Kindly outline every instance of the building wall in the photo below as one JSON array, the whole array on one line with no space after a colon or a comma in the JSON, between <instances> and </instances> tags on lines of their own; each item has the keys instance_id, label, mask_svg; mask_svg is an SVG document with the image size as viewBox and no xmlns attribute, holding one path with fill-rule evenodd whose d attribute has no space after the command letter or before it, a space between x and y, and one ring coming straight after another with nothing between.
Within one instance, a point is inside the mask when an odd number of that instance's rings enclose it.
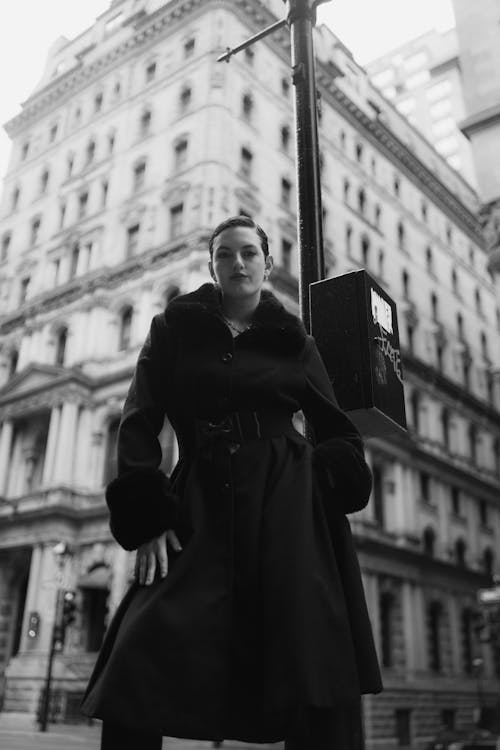
<instances>
[{"instance_id":1,"label":"building wall","mask_svg":"<svg viewBox=\"0 0 500 750\"><path fill-rule=\"evenodd\" d=\"M0 262L1 359L0 404L0 491L7 500L0 509L0 549L8 557L21 547L32 553L19 651L7 658L4 704L7 710L35 711L54 610L39 581L77 589L80 612L56 665L56 682L66 690L81 690L96 653L89 650L88 592L108 591L107 624L132 573L133 555L117 548L109 533L103 489L112 472L116 426L137 356L152 317L175 291L187 291L208 280L206 242L210 230L222 217L242 211L254 215L268 232L277 267L272 278L275 292L295 311L298 272L292 92L286 31L222 66L214 60L226 46L246 38L272 18L257 0L251 3L149 4L146 15L131 17L132 3L115 4L86 33L55 46L40 84L19 115L7 125L13 145L0 211L0 238L11 237ZM421 747L442 721L441 710L456 709L457 723L470 721L476 687L474 676L462 666L460 613L499 569L500 517L500 395L498 386L500 313L476 215L477 194L379 92L339 41L322 26L316 33L321 110L320 133L326 266L331 277L364 266L398 303L409 429L406 441L367 440L367 456L379 479L368 508L351 517L386 687L383 695L364 699L368 745L398 744L397 732L409 722L412 745ZM442 601L439 628L440 669L434 669L430 659L428 605ZM498 685L487 647L474 642L474 654L485 653L485 695L493 696ZM177 456L168 424L161 437L166 472ZM28 637L29 612L41 611L41 630L35 639ZM65 541L71 554L58 568L53 539ZM432 529L435 549L425 551L423 538ZM492 549L492 572L485 569L484 550ZM465 541L464 560L457 559L456 543ZM37 238L32 238L32 221L41 219ZM440 410L448 410L447 431ZM42 192L44 169L50 174Z\"/></svg>"}]
</instances>

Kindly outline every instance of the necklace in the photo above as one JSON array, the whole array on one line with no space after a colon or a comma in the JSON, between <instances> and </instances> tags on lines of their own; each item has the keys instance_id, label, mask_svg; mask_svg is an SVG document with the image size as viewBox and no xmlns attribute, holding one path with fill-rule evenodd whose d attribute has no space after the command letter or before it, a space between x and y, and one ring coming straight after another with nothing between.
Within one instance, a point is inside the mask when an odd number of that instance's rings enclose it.
<instances>
[{"instance_id":1,"label":"necklace","mask_svg":"<svg viewBox=\"0 0 500 750\"><path fill-rule=\"evenodd\" d=\"M251 323L247 325L243 328L239 328L232 323L229 319L224 316L223 317L223 318L227 325L234 331L239 334L240 334L247 330L251 328L252 324Z\"/></svg>"}]
</instances>

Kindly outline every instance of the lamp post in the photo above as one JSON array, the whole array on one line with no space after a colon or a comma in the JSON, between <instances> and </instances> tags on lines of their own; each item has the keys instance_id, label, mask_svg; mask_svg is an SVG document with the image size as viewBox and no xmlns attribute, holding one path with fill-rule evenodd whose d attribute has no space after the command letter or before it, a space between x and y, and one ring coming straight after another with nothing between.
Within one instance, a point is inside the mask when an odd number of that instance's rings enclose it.
<instances>
[{"instance_id":1,"label":"lamp post","mask_svg":"<svg viewBox=\"0 0 500 750\"><path fill-rule=\"evenodd\" d=\"M53 626L51 635L44 690L44 695L39 718L40 731L45 732L47 728L50 703L50 696L52 677L53 664L55 653L62 649L62 624L64 601L64 591L62 587L64 583L65 568L67 560L71 555L69 548L64 542L58 542L52 549L56 559L58 568L57 575L57 592Z\"/></svg>"},{"instance_id":2,"label":"lamp post","mask_svg":"<svg viewBox=\"0 0 500 750\"><path fill-rule=\"evenodd\" d=\"M482 683L481 679L484 661L481 657L478 657L473 659L472 665L477 682L477 706L474 712L474 722L479 728L481 721L483 706Z\"/></svg>"}]
</instances>

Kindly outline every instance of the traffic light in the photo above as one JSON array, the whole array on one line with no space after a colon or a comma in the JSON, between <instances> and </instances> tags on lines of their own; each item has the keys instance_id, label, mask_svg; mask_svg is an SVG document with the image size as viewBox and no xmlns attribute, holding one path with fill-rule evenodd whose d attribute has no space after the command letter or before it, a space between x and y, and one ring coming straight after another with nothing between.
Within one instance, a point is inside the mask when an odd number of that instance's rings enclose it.
<instances>
[{"instance_id":1,"label":"traffic light","mask_svg":"<svg viewBox=\"0 0 500 750\"><path fill-rule=\"evenodd\" d=\"M34 638L38 637L39 633L40 621L40 616L38 612L31 612L29 616L28 629L28 638Z\"/></svg>"},{"instance_id":2,"label":"traffic light","mask_svg":"<svg viewBox=\"0 0 500 750\"><path fill-rule=\"evenodd\" d=\"M63 630L65 630L67 626L71 624L75 621L77 608L76 603L76 592L72 590L65 590L63 596L63 600L62 623Z\"/></svg>"}]
</instances>

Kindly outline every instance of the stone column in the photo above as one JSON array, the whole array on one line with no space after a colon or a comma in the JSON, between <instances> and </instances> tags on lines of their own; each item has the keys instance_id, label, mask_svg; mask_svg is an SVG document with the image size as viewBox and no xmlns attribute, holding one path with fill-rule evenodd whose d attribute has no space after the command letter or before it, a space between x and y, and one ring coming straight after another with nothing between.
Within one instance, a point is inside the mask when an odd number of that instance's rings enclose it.
<instances>
[{"instance_id":1,"label":"stone column","mask_svg":"<svg viewBox=\"0 0 500 750\"><path fill-rule=\"evenodd\" d=\"M49 429L44 463L42 483L44 487L50 486L52 482L58 434L61 415L61 407L57 405L54 405L51 410Z\"/></svg>"},{"instance_id":2,"label":"stone column","mask_svg":"<svg viewBox=\"0 0 500 750\"><path fill-rule=\"evenodd\" d=\"M32 547L28 585L23 620L22 630L20 644L20 652L22 653L28 650L38 650L39 646L40 635L35 639L28 638L28 633L29 617L31 612L38 612L41 565L43 545L37 544Z\"/></svg>"},{"instance_id":3,"label":"stone column","mask_svg":"<svg viewBox=\"0 0 500 750\"><path fill-rule=\"evenodd\" d=\"M0 496L5 496L8 484L8 477L10 466L10 457L12 445L13 429L13 424L11 420L5 420L2 424L0 436Z\"/></svg>"},{"instance_id":4,"label":"stone column","mask_svg":"<svg viewBox=\"0 0 500 750\"><path fill-rule=\"evenodd\" d=\"M78 426L74 458L74 481L76 485L88 489L92 486L91 465L91 424L92 412L87 408L83 408L80 414L80 418L78 422Z\"/></svg>"},{"instance_id":5,"label":"stone column","mask_svg":"<svg viewBox=\"0 0 500 750\"><path fill-rule=\"evenodd\" d=\"M414 614L415 652L419 670L427 670L428 664L427 641L425 604L422 588L417 584L414 589Z\"/></svg>"},{"instance_id":6,"label":"stone column","mask_svg":"<svg viewBox=\"0 0 500 750\"><path fill-rule=\"evenodd\" d=\"M72 479L73 459L75 446L77 422L78 418L78 403L67 401L63 403L62 408L54 467L54 482L71 483Z\"/></svg>"}]
</instances>

